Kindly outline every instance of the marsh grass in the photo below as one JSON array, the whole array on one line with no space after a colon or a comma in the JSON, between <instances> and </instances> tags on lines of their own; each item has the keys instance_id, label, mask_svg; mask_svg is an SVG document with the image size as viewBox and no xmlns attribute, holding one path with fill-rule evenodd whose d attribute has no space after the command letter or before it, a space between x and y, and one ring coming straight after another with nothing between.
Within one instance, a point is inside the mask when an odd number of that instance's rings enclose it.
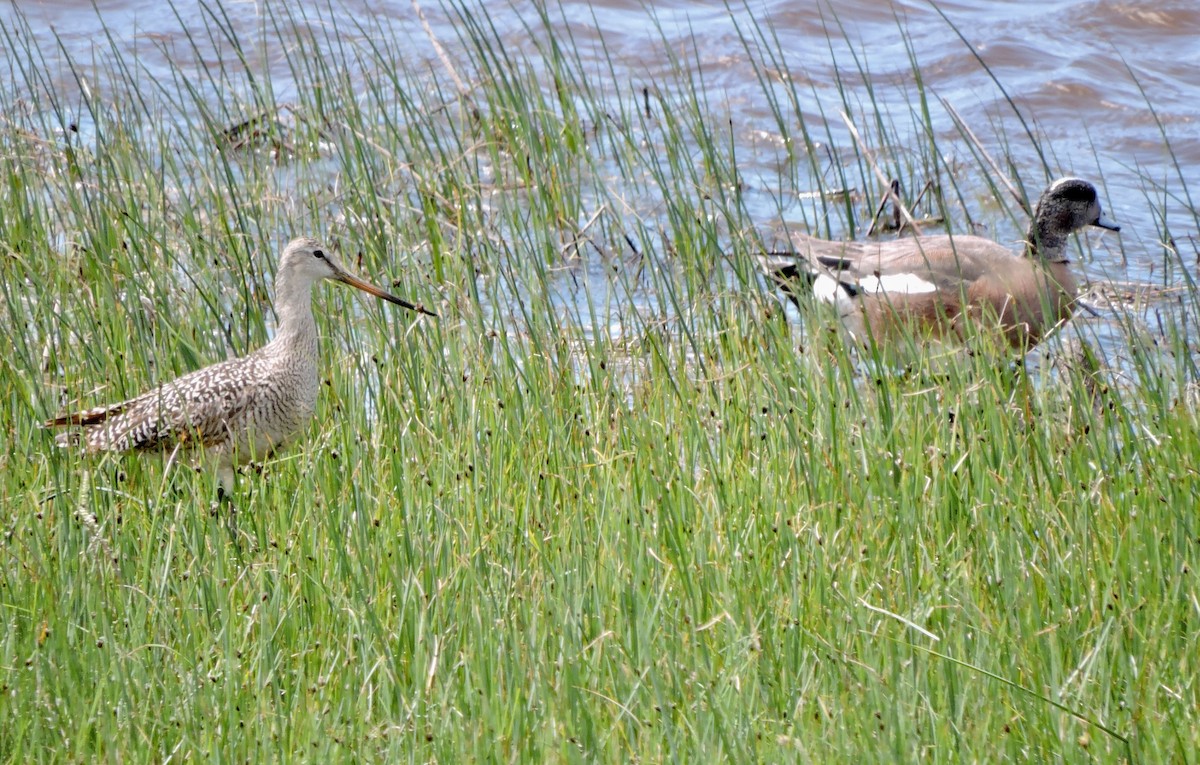
<instances>
[{"instance_id":1,"label":"marsh grass","mask_svg":"<svg viewBox=\"0 0 1200 765\"><path fill-rule=\"evenodd\" d=\"M915 347L907 365L850 352L815 308L785 309L752 265L762 237L732 131L712 106L702 75L681 56L654 92L596 85L613 60L584 61L548 9L529 18L530 47L513 47L476 5L449 5L459 37L441 40L446 57L418 67L398 36L329 33L323 12L269 7L261 30L242 36L218 3L155 79L110 33L86 62L43 51L27 27L6 28L0 197L4 318L12 333L1 363L4 556L0 571L0 755L6 760L673 761L1188 761L1198 746L1195 465L1200 463L1192 332L1198 300L1185 262L1164 254L1179 299L1157 310L1114 310L1105 321L1077 319L1020 373L987 352L943 358ZM112 400L263 342L270 332L269 289L278 244L304 231L334 238L357 270L439 310L440 320L421 321L329 286L319 294L325 377L318 417L299 446L240 478L233 506L215 506L214 478L181 460L83 456L56 450L36 423L64 407ZM910 115L873 109L868 62L848 60L836 96L797 93L769 26L739 29L786 149L775 216L837 236L859 230L875 205L875 165L913 189L934 178L931 210L964 231L981 198L1005 198L975 143L941 138L913 56L917 92ZM271 125L263 143L233 147L221 135L249 118ZM839 111L859 127L864 146L846 145ZM817 117L798 107L818 95Z\"/></svg>"}]
</instances>

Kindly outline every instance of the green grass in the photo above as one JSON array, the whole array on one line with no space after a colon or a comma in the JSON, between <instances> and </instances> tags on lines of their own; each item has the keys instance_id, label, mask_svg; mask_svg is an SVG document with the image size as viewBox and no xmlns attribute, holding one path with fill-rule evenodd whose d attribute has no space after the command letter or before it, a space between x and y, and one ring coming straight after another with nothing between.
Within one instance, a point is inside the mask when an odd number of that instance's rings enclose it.
<instances>
[{"instance_id":1,"label":"green grass","mask_svg":"<svg viewBox=\"0 0 1200 765\"><path fill-rule=\"evenodd\" d=\"M534 17L528 51L505 45L481 9L452 5L460 34L434 68L413 63L401 37L293 33L298 18L273 6L258 37L236 37L218 4L188 49L173 51L170 79L153 78L117 43L99 43L92 60L63 62L18 26L1 33L14 85L0 96L0 295L11 348L1 357L0 756L5 762L338 761L1192 762L1200 746L1196 491L1200 444L1192 318L1199 303L1182 258L1169 263L1187 287L1148 324L1133 310L1104 322L1078 318L1025 377L986 357L917 358L909 375L856 358L812 316L788 313L752 267L761 227L739 168L738 145L699 75L682 60L653 94L618 87ZM67 405L107 402L263 342L271 325L269 286L279 243L304 232L335 239L359 272L439 311L434 321L363 302L336 286L319 291L325 384L316 420L299 445L239 481L234 507L215 507L214 477L159 458L87 457L56 449L38 422ZM909 114L873 115L866 61L848 61L838 94L799 93L769 76L783 57L770 28L739 30L786 144L777 215L797 190L876 189L872 161L913 189L937 179L932 209L958 227L1001 192L973 143L939 138L923 89ZM278 108L276 84L256 62L278 37L297 95L259 144L234 150L221 131ZM874 209L873 200L822 193L788 209L822 231L849 231ZM815 146L838 136L841 109L855 119L869 148L833 165ZM1182 173L1170 192L1146 181L1150 205L1187 195ZM815 94L825 118L798 112Z\"/></svg>"}]
</instances>

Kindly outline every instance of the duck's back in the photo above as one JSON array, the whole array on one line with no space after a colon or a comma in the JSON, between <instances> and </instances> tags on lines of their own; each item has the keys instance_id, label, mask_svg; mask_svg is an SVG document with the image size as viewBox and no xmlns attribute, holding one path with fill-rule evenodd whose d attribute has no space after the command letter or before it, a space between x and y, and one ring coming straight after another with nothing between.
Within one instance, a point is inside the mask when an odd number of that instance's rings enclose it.
<instances>
[{"instance_id":1,"label":"duck's back","mask_svg":"<svg viewBox=\"0 0 1200 765\"><path fill-rule=\"evenodd\" d=\"M938 276L937 282L951 278L955 283L974 280L989 271L1017 269L1028 264L1026 260L995 241L972 235L951 236L947 235L913 237L883 241L859 241L837 242L794 233L792 239L800 255L807 255L832 271L846 271L855 275L883 275L909 273Z\"/></svg>"},{"instance_id":2,"label":"duck's back","mask_svg":"<svg viewBox=\"0 0 1200 765\"><path fill-rule=\"evenodd\" d=\"M1017 254L993 240L975 236L926 236L875 242L835 242L793 233L798 254L822 266L850 292L871 332L881 336L922 326L936 335L965 335L973 323L997 327L1013 347L1031 347L1055 325L1070 316L1077 286L1065 263L1047 263ZM849 322L857 334L868 328Z\"/></svg>"}]
</instances>

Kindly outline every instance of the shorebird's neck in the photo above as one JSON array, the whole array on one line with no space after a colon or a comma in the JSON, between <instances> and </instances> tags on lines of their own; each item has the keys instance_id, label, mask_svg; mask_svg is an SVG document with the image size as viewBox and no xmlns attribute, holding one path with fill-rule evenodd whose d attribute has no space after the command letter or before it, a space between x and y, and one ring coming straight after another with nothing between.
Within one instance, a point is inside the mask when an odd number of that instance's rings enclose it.
<instances>
[{"instance_id":1,"label":"shorebird's neck","mask_svg":"<svg viewBox=\"0 0 1200 765\"><path fill-rule=\"evenodd\" d=\"M312 299L313 283L307 280L288 278L289 274L283 273L276 279L275 302L275 309L278 319L278 325L275 337L271 342L272 346L293 348L300 347L311 348L315 354L317 334L314 316L312 310Z\"/></svg>"},{"instance_id":2,"label":"shorebird's neck","mask_svg":"<svg viewBox=\"0 0 1200 765\"><path fill-rule=\"evenodd\" d=\"M1068 235L1056 226L1050 226L1048 221L1041 221L1037 217L1031 222L1026 238L1027 247L1025 252L1028 256L1051 263L1062 263L1068 260L1065 253Z\"/></svg>"}]
</instances>

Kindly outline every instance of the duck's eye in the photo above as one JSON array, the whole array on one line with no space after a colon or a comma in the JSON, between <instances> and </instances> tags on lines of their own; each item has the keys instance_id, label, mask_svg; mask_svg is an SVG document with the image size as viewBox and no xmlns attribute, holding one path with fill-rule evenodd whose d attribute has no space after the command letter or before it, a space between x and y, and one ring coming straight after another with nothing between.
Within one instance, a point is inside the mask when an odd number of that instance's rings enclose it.
<instances>
[{"instance_id":1,"label":"duck's eye","mask_svg":"<svg viewBox=\"0 0 1200 765\"><path fill-rule=\"evenodd\" d=\"M314 257L324 260L325 259L325 255L322 250L313 250Z\"/></svg>"}]
</instances>

